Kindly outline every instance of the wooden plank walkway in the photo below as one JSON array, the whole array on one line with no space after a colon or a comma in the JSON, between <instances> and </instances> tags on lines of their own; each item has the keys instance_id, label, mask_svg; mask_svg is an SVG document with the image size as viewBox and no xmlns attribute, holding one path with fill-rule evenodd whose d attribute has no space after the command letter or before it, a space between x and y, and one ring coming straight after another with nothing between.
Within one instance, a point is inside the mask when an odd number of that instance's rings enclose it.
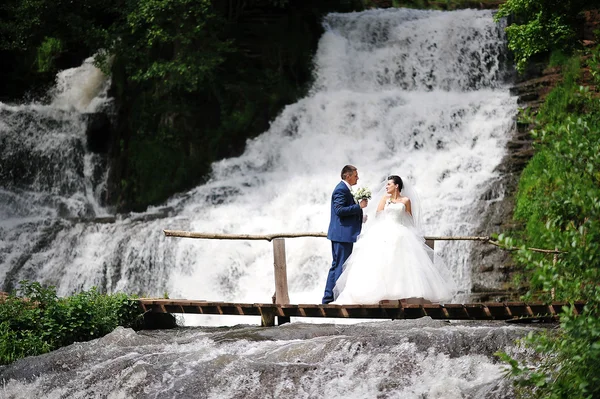
<instances>
[{"instance_id":1,"label":"wooden plank walkway","mask_svg":"<svg viewBox=\"0 0 600 399\"><path fill-rule=\"evenodd\" d=\"M515 320L525 318L540 318L557 320L562 308L572 304L564 302L554 302L550 304L546 304L539 302L511 302L499 303L495 302L463 304L409 304L402 301L383 301L379 304L373 305L343 305L299 304L245 303L213 302L208 301L177 299L163 299L141 298L139 303L144 312L221 315L243 315L260 316L262 326L275 326L275 317L282 318L278 321L289 321L289 317L308 317L382 319L414 319L428 316L434 319L455 320ZM574 302L576 312L581 312L586 302Z\"/></svg>"}]
</instances>

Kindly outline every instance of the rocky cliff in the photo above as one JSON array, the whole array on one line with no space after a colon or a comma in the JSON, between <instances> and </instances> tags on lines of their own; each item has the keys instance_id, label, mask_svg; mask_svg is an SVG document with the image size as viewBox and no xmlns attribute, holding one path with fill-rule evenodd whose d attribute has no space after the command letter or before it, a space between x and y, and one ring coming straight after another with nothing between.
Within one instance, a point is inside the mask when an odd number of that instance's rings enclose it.
<instances>
[{"instance_id":1,"label":"rocky cliff","mask_svg":"<svg viewBox=\"0 0 600 399\"><path fill-rule=\"evenodd\" d=\"M516 121L506 148L507 154L497 169L500 175L476 205L478 211L482 216L480 225L472 235L485 236L509 232L515 225L513 214L518 183L521 173L534 153L533 140L531 134L532 124ZM518 268L513 261L509 252L498 248L491 244L478 242L474 246L470 256L472 266L472 300L477 302L484 301L498 301L515 300L524 293L525 288L517 289L512 282L514 275ZM531 65L528 71L517 77L514 85L511 90L513 94L519 97L520 108L534 115L549 93L562 78L561 67L548 67L548 60L542 60ZM582 17L580 37L584 46L596 46L597 38L594 34L600 24L600 13L596 11L588 11ZM584 67L580 84L595 90L589 69Z\"/></svg>"}]
</instances>

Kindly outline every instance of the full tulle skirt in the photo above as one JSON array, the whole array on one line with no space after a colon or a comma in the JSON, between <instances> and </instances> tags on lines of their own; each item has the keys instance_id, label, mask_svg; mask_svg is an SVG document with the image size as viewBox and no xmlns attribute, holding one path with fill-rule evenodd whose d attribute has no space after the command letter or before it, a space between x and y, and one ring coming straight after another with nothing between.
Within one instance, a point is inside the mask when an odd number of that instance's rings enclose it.
<instances>
[{"instance_id":1,"label":"full tulle skirt","mask_svg":"<svg viewBox=\"0 0 600 399\"><path fill-rule=\"evenodd\" d=\"M441 302L450 300L456 291L455 284L450 273L441 260L435 257L432 249L425 244L425 240L412 229L389 219L385 219L378 222L364 234L359 237L352 254L345 263L343 271L334 288L335 304L376 304L382 300L396 300L406 298L423 298L432 302Z\"/></svg>"}]
</instances>

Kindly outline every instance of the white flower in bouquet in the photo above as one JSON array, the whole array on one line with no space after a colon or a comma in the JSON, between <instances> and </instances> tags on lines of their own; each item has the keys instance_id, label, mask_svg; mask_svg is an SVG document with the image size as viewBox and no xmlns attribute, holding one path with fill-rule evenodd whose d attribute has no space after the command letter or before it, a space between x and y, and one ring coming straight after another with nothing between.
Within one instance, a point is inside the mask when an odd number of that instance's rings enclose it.
<instances>
[{"instance_id":1,"label":"white flower in bouquet","mask_svg":"<svg viewBox=\"0 0 600 399\"><path fill-rule=\"evenodd\" d=\"M361 187L354 193L354 197L357 201L361 201L363 199L371 199L372 194L371 193L370 189L366 187Z\"/></svg>"}]
</instances>

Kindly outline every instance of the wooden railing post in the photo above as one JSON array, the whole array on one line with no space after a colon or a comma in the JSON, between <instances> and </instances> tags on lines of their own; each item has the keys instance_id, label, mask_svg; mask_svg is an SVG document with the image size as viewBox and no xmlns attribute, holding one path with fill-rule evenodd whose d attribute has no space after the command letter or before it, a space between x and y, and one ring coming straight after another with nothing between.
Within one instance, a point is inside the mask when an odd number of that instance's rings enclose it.
<instances>
[{"instance_id":1,"label":"wooden railing post","mask_svg":"<svg viewBox=\"0 0 600 399\"><path fill-rule=\"evenodd\" d=\"M555 249L556 253L554 253L553 258L553 266L556 266L556 264L558 260L558 246L555 246ZM551 299L554 300L555 298L555 287L551 288Z\"/></svg>"},{"instance_id":2,"label":"wooden railing post","mask_svg":"<svg viewBox=\"0 0 600 399\"><path fill-rule=\"evenodd\" d=\"M275 304L290 304L288 289L287 270L285 248L285 240L282 238L277 238L273 240L274 262L275 292ZM290 322L290 317L283 317L277 316L278 325Z\"/></svg>"},{"instance_id":3,"label":"wooden railing post","mask_svg":"<svg viewBox=\"0 0 600 399\"><path fill-rule=\"evenodd\" d=\"M276 304L288 304L290 303L288 291L287 272L285 248L285 240L281 238L273 239L274 263L274 270L276 294Z\"/></svg>"}]
</instances>

